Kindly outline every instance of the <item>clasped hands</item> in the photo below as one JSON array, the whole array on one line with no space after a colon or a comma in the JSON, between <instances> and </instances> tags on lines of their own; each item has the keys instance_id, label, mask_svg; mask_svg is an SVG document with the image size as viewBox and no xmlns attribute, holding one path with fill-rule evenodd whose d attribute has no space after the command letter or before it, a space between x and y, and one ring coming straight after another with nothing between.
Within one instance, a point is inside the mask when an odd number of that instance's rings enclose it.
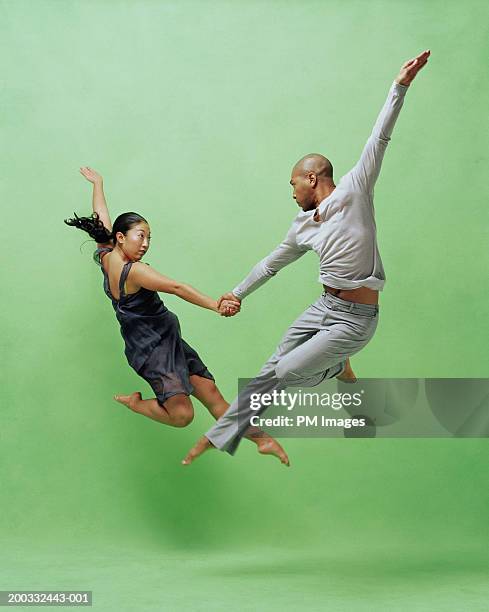
<instances>
[{"instance_id":1,"label":"clasped hands","mask_svg":"<svg viewBox=\"0 0 489 612\"><path fill-rule=\"evenodd\" d=\"M232 292L228 292L220 297L217 302L218 312L221 316L230 317L236 315L240 310L241 302Z\"/></svg>"}]
</instances>

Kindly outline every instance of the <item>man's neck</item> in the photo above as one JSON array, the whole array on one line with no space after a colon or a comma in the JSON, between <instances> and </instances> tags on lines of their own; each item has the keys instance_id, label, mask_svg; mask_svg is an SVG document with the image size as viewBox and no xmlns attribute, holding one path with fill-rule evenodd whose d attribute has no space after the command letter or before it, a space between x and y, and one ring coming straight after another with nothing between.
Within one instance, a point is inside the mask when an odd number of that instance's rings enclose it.
<instances>
[{"instance_id":1,"label":"man's neck","mask_svg":"<svg viewBox=\"0 0 489 612\"><path fill-rule=\"evenodd\" d=\"M336 186L333 182L327 183L319 186L316 192L315 204L315 208L317 208L321 202L331 194L335 190Z\"/></svg>"},{"instance_id":2,"label":"man's neck","mask_svg":"<svg viewBox=\"0 0 489 612\"><path fill-rule=\"evenodd\" d=\"M320 220L318 214L318 208L321 202L331 194L335 190L336 186L333 182L325 184L319 186L316 193L315 210L313 217L315 222L319 222Z\"/></svg>"}]
</instances>

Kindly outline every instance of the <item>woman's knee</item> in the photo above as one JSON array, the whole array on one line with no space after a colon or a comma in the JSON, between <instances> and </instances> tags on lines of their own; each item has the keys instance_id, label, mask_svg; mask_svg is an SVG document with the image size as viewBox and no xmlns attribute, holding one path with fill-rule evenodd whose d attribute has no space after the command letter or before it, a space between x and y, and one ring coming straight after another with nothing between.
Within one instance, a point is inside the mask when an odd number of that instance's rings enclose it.
<instances>
[{"instance_id":1,"label":"woman's knee","mask_svg":"<svg viewBox=\"0 0 489 612\"><path fill-rule=\"evenodd\" d=\"M183 400L175 400L167 403L166 408L170 416L172 425L176 427L186 427L193 421L194 415L193 407L189 399ZM171 401L174 398L170 398Z\"/></svg>"},{"instance_id":2,"label":"woman's knee","mask_svg":"<svg viewBox=\"0 0 489 612\"><path fill-rule=\"evenodd\" d=\"M175 427L185 427L189 425L193 421L194 415L193 408L184 407L182 406L174 415L172 419L173 423Z\"/></svg>"}]
</instances>

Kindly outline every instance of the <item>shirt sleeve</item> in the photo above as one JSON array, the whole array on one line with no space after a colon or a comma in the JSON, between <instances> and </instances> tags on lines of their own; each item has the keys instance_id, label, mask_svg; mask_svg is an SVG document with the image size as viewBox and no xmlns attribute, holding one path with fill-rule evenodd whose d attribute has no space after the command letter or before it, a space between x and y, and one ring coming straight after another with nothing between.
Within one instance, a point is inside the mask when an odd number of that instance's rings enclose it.
<instances>
[{"instance_id":1,"label":"shirt sleeve","mask_svg":"<svg viewBox=\"0 0 489 612\"><path fill-rule=\"evenodd\" d=\"M349 174L354 184L362 190L371 192L373 189L381 168L382 161L396 121L403 104L405 95L408 87L394 82L389 91L387 99L378 117L371 134L363 150L359 160Z\"/></svg>"},{"instance_id":2,"label":"shirt sleeve","mask_svg":"<svg viewBox=\"0 0 489 612\"><path fill-rule=\"evenodd\" d=\"M289 231L284 239L269 255L256 264L248 275L232 292L238 299L243 299L277 274L277 272L287 265L299 259L307 250L298 246L296 240L294 226Z\"/></svg>"}]
</instances>

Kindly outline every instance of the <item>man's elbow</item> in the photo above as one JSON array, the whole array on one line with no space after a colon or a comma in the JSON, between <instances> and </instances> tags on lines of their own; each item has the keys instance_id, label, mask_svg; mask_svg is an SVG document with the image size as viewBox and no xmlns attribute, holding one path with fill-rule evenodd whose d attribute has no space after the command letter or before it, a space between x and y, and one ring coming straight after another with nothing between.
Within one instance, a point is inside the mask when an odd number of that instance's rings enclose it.
<instances>
[{"instance_id":1,"label":"man's elbow","mask_svg":"<svg viewBox=\"0 0 489 612\"><path fill-rule=\"evenodd\" d=\"M269 266L264 266L263 269L264 275L268 277L272 277L276 275L279 269L273 268Z\"/></svg>"}]
</instances>

